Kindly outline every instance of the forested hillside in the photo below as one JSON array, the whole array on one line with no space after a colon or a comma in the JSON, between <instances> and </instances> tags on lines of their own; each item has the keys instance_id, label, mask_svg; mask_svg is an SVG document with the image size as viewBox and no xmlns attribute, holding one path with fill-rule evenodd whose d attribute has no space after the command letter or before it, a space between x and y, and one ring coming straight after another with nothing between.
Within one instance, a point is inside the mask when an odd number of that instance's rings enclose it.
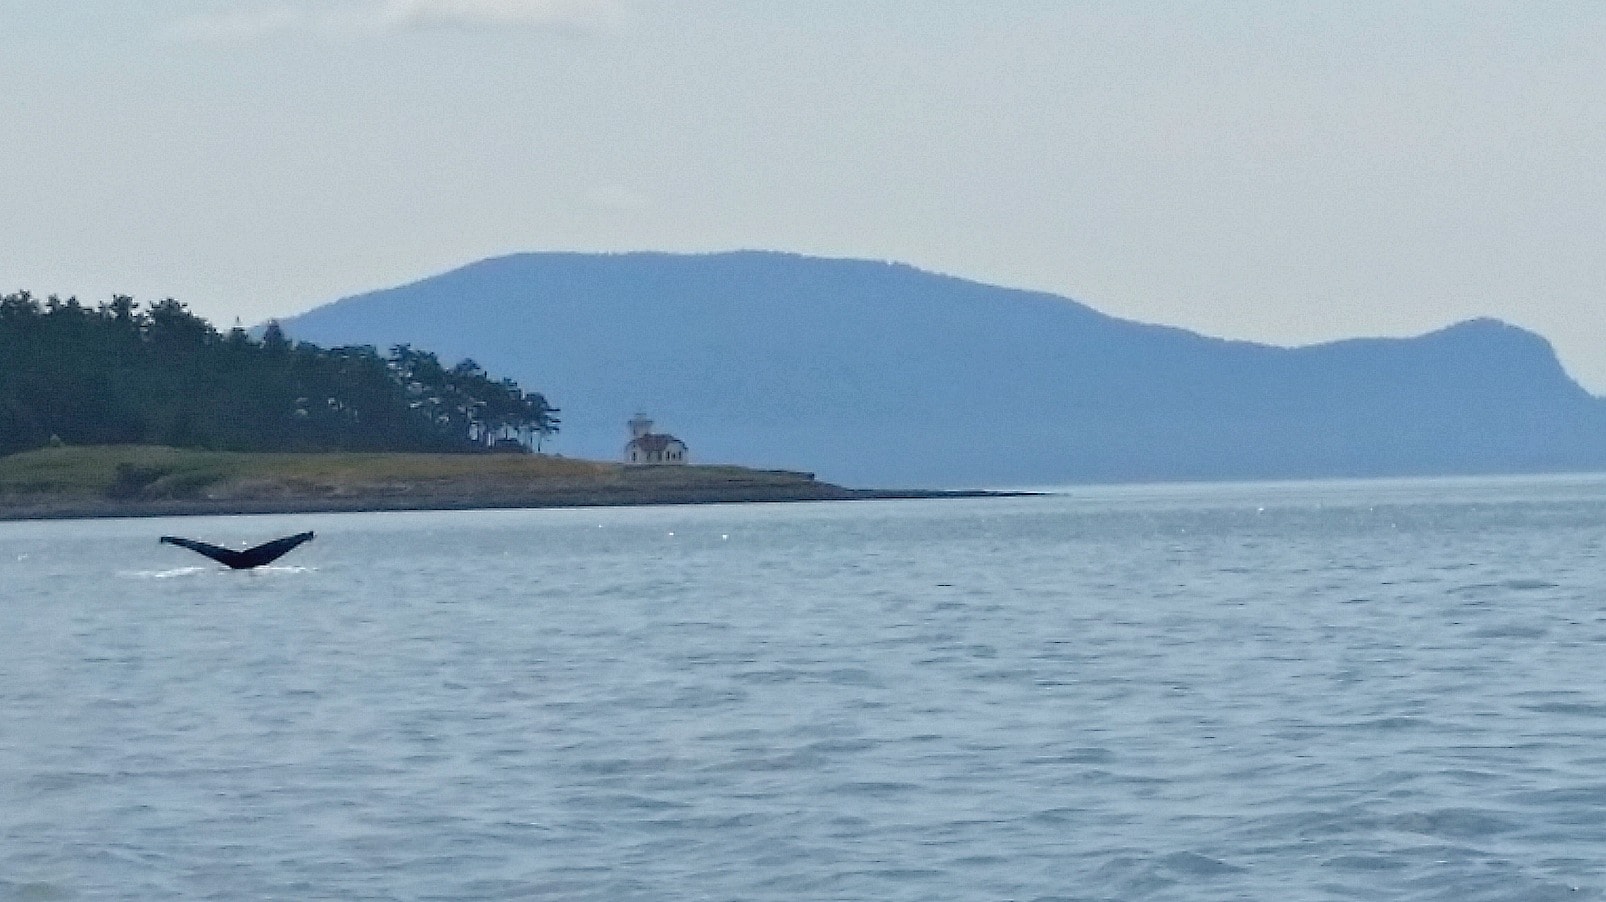
<instances>
[{"instance_id":1,"label":"forested hillside","mask_svg":"<svg viewBox=\"0 0 1606 902\"><path fill-rule=\"evenodd\" d=\"M494 379L469 359L448 369L431 354L402 345L383 355L371 346L324 348L306 342L292 343L272 324L259 341L238 327L223 333L171 298L142 306L125 295L95 307L53 297L42 300L22 291L0 298L0 455L48 445L149 444L236 451L475 451L507 439L536 444L557 430L556 411L541 394L523 391L513 379Z\"/></svg>"}]
</instances>

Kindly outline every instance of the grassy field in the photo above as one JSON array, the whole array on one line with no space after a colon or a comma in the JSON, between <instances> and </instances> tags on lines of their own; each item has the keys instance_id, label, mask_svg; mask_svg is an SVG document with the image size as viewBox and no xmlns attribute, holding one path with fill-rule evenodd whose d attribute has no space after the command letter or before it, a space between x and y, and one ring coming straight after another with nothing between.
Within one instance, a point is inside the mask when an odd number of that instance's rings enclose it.
<instances>
[{"instance_id":1,"label":"grassy field","mask_svg":"<svg viewBox=\"0 0 1606 902\"><path fill-rule=\"evenodd\" d=\"M702 466L628 468L618 464L534 455L492 454L267 454L214 452L147 446L54 447L0 458L0 501L100 499L135 501L203 499L218 500L466 495L671 487L716 487L736 484L797 485L812 482L807 474Z\"/></svg>"}]
</instances>

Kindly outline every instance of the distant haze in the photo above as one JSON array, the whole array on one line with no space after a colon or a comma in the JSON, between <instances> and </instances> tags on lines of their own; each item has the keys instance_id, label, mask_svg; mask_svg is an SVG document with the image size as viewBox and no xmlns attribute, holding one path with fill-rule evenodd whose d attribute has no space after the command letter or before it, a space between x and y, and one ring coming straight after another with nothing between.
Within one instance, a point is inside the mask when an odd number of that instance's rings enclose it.
<instances>
[{"instance_id":1,"label":"distant haze","mask_svg":"<svg viewBox=\"0 0 1606 902\"><path fill-rule=\"evenodd\" d=\"M1210 338L1173 328L1119 320L1065 298L960 280L890 263L748 252L710 255L525 254L485 260L420 282L342 300L282 323L290 336L323 344L411 344L440 352L448 364L465 355L546 395L563 410L563 432L551 448L567 454L616 459L626 438L625 421L640 408L689 443L694 460L812 470L831 480L884 487L1557 471L1606 468L1606 400L1593 398L1565 374L1544 338L1492 319L1471 321L1416 338L1354 340L1294 350Z\"/></svg>"},{"instance_id":2,"label":"distant haze","mask_svg":"<svg viewBox=\"0 0 1606 902\"><path fill-rule=\"evenodd\" d=\"M946 0L720 0L169 0L165 2L0 0L0 290L178 297L224 325L292 314L323 301L434 274L469 260L526 249L704 251L755 248L906 261L923 269L1083 299L1118 316L1277 344L1421 333L1478 316L1498 317L1554 340L1567 369L1598 393L1606 384L1606 5L1580 0L1541 3L1435 0L1412 3L1244 2L1203 4Z\"/></svg>"}]
</instances>

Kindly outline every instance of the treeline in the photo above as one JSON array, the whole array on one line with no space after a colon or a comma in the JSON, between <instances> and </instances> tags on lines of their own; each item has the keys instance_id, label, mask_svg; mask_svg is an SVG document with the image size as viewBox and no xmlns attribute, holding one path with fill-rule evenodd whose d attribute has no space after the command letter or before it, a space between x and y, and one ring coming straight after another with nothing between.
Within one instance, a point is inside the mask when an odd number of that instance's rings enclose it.
<instances>
[{"instance_id":1,"label":"treeline","mask_svg":"<svg viewBox=\"0 0 1606 902\"><path fill-rule=\"evenodd\" d=\"M21 292L0 297L0 455L53 444L154 444L233 451L472 451L519 444L536 446L558 430L557 412L540 393L523 391L512 379L495 379L470 360L447 368L432 354L401 345L384 356L371 346L326 348L289 341L273 322L258 340L239 327L222 332L172 298L142 306L126 295L93 307L53 296L43 299Z\"/></svg>"}]
</instances>

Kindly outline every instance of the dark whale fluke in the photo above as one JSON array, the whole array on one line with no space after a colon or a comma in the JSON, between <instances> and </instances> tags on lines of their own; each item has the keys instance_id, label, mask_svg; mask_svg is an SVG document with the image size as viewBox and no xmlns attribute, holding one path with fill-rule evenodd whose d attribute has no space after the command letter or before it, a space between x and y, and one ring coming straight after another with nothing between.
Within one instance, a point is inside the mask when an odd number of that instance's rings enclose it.
<instances>
[{"instance_id":1,"label":"dark whale fluke","mask_svg":"<svg viewBox=\"0 0 1606 902\"><path fill-rule=\"evenodd\" d=\"M233 550L189 539L170 536L161 536L158 542L179 546L194 551L234 569L249 569L270 563L302 544L315 538L311 531L278 539L244 550Z\"/></svg>"}]
</instances>

